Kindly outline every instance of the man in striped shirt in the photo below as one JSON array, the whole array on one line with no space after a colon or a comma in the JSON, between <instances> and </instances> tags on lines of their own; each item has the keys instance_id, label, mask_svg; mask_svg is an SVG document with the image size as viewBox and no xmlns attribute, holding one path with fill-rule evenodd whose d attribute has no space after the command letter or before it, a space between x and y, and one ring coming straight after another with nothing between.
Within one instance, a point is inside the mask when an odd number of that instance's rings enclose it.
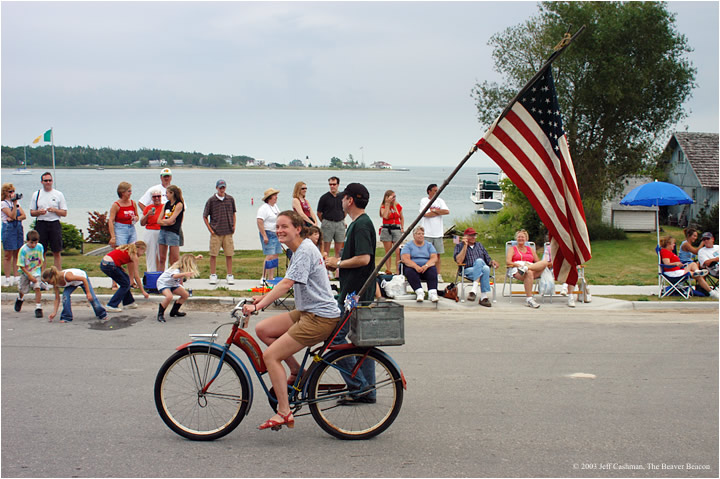
<instances>
[{"instance_id":1,"label":"man in striped shirt","mask_svg":"<svg viewBox=\"0 0 720 479\"><path fill-rule=\"evenodd\" d=\"M481 289L479 305L487 307L491 307L492 304L488 298L488 293L490 290L490 266L497 268L499 264L492 259L487 251L481 243L476 242L477 233L471 226L465 230L462 242L455 246L454 255L454 259L458 265L465 265L464 276L473 281L471 292L467 296L468 301L474 302L477 296L478 283L480 283Z\"/></svg>"}]
</instances>

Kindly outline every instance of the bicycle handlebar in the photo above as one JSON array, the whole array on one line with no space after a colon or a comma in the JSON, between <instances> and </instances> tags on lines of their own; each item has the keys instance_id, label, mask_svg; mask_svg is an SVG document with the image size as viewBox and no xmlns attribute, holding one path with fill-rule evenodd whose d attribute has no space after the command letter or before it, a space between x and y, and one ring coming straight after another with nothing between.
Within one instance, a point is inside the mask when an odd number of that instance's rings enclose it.
<instances>
[{"instance_id":1,"label":"bicycle handlebar","mask_svg":"<svg viewBox=\"0 0 720 479\"><path fill-rule=\"evenodd\" d=\"M243 306L251 301L247 298L242 298L235 306L231 312L231 316L238 322L240 327L244 329L248 327L250 315L258 314L257 310L253 312L248 315L243 315Z\"/></svg>"}]
</instances>

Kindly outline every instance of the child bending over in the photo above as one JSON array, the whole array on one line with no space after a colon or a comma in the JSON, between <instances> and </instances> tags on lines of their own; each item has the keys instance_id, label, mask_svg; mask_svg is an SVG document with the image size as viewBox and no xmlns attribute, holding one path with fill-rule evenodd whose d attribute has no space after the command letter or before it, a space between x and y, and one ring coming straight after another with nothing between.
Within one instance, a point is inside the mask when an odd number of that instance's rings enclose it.
<instances>
[{"instance_id":1,"label":"child bending over","mask_svg":"<svg viewBox=\"0 0 720 479\"><path fill-rule=\"evenodd\" d=\"M43 281L54 286L55 299L54 304L54 311L49 316L49 320L52 322L58 311L60 302L60 294L59 289L64 287L62 302L63 308L60 321L62 323L70 322L74 319L71 307L71 294L76 288L81 287L85 293L88 301L92 307L97 319L104 320L108 317L105 309L101 304L98 299L89 280L87 273L80 269L73 268L59 271L53 266L44 271L42 275Z\"/></svg>"}]
</instances>

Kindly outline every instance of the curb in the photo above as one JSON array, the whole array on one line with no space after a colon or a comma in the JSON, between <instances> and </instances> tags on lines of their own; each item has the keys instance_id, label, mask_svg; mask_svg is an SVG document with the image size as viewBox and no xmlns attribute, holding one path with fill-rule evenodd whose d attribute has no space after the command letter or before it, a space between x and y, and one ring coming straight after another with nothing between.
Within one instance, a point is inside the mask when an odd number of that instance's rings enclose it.
<instances>
[{"instance_id":1,"label":"curb","mask_svg":"<svg viewBox=\"0 0 720 479\"><path fill-rule=\"evenodd\" d=\"M720 303L707 301L699 302L690 302L670 301L661 303L652 301L629 301L596 297L593 303L578 303L576 310L633 310L646 312L671 310L676 311L702 311L719 310ZM475 303L458 303L441 299L438 303L432 303L428 301L418 303L414 300L394 300L408 309L434 311L484 311L516 309L524 309L522 303L518 301L510 302L494 303L492 308L481 308ZM232 306L242 298L226 296L194 296L187 299L194 304L212 304ZM141 304L159 304L164 297L153 295L146 299L140 295L135 295L136 303ZM543 307L566 310L564 301L559 301L554 303L543 303ZM1 301L12 302L16 297L16 293L1 293ZM77 293L73 298L73 303L81 304L87 302L85 296ZM113 296L109 294L98 294L98 299L105 304ZM45 293L41 296L43 301L54 302L54 294ZM289 308L294 307L294 298L287 298L286 303Z\"/></svg>"}]
</instances>

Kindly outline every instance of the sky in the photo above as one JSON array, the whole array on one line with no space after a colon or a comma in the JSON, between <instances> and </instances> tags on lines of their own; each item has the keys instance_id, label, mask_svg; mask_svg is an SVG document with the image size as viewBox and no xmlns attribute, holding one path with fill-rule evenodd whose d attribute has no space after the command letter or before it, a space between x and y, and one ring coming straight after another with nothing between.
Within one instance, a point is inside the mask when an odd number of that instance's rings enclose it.
<instances>
[{"instance_id":1,"label":"sky","mask_svg":"<svg viewBox=\"0 0 720 479\"><path fill-rule=\"evenodd\" d=\"M315 165L327 164L333 156L346 160L351 153L358 162L386 161L396 166L434 166L457 163L483 134L470 93L475 83L503 80L493 69L489 37L538 13L536 2L1 2L1 145L22 146L52 127L56 145L127 149L151 148L249 156L282 163L307 158ZM686 107L691 116L676 127L680 130L718 132L718 2L668 2L669 11L677 13L677 30L686 35L694 51L687 57L698 68L696 89Z\"/></svg>"}]
</instances>

